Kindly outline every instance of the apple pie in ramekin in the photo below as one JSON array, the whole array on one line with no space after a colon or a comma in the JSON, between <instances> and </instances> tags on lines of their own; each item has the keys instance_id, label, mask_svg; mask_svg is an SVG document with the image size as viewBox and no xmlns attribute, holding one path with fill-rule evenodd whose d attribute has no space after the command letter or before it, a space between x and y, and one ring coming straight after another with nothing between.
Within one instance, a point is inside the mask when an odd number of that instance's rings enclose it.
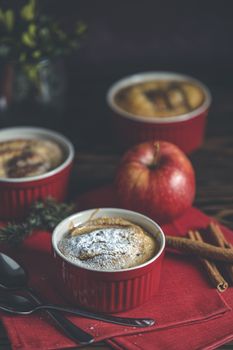
<instances>
[{"instance_id":1,"label":"apple pie in ramekin","mask_svg":"<svg viewBox=\"0 0 233 350\"><path fill-rule=\"evenodd\" d=\"M165 245L165 237L162 230L154 221L143 215L129 210L110 208L100 208L81 212L73 215L64 220L55 228L52 238L52 244L56 265L58 285L63 295L71 302L91 310L106 312L119 312L134 308L142 304L152 297L158 291L161 268Z\"/></svg>"},{"instance_id":2,"label":"apple pie in ramekin","mask_svg":"<svg viewBox=\"0 0 233 350\"><path fill-rule=\"evenodd\" d=\"M64 200L66 195L69 176L74 156L74 150L72 144L62 135L56 132L42 128L32 127L14 127L0 130L0 219L14 219L22 217L26 212L32 202L49 197L52 197L60 201Z\"/></svg>"},{"instance_id":3,"label":"apple pie in ramekin","mask_svg":"<svg viewBox=\"0 0 233 350\"><path fill-rule=\"evenodd\" d=\"M114 132L121 146L128 147L138 143L154 139L168 141L173 143L180 147L184 152L189 153L199 147L203 143L206 119L211 101L211 96L209 90L199 81L191 77L182 74L166 72L150 72L136 74L122 79L112 85L107 94L107 102L112 112Z\"/></svg>"}]
</instances>

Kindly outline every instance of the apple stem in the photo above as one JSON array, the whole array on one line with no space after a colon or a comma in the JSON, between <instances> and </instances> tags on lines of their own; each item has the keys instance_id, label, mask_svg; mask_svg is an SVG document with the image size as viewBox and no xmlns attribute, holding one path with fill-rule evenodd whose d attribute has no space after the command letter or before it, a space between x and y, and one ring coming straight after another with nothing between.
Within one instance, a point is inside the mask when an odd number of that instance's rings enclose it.
<instances>
[{"instance_id":1,"label":"apple stem","mask_svg":"<svg viewBox=\"0 0 233 350\"><path fill-rule=\"evenodd\" d=\"M160 156L160 146L159 142L155 142L154 145L154 152L153 161L150 167L152 168L150 169L154 169L158 163Z\"/></svg>"}]
</instances>

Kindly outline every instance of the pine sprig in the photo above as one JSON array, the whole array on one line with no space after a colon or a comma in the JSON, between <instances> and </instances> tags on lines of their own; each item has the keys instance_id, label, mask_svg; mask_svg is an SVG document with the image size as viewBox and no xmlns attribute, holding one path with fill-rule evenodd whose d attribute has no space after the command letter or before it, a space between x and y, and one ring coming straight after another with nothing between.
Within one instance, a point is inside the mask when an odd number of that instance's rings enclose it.
<instances>
[{"instance_id":1,"label":"pine sprig","mask_svg":"<svg viewBox=\"0 0 233 350\"><path fill-rule=\"evenodd\" d=\"M32 234L34 230L45 230L49 231L53 230L58 223L65 218L73 213L75 208L74 204L60 203L57 202L53 199L49 198L43 202L44 201L39 201L33 204L30 209L29 214L24 222L18 223L8 223L6 227L0 228L0 242L7 243L11 245L15 245L19 244L27 237Z\"/></svg>"},{"instance_id":2,"label":"pine sprig","mask_svg":"<svg viewBox=\"0 0 233 350\"><path fill-rule=\"evenodd\" d=\"M0 242L7 243L11 245L17 245L23 241L31 232L30 228L29 227L26 222L24 223L19 223L21 224L13 223L8 223L8 225L2 228L0 228Z\"/></svg>"}]
</instances>

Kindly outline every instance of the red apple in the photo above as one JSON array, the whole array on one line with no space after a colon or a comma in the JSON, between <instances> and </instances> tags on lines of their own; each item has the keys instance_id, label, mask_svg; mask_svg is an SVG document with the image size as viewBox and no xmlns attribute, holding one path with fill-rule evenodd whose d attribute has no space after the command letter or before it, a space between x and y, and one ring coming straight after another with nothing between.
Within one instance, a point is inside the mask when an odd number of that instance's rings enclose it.
<instances>
[{"instance_id":1,"label":"red apple","mask_svg":"<svg viewBox=\"0 0 233 350\"><path fill-rule=\"evenodd\" d=\"M191 206L195 195L195 175L191 163L185 154L176 145L163 141L153 141L140 144L133 147L124 155L117 171L115 182L119 204L124 208L134 210L145 214L152 218L160 223L164 223L168 222L184 213L186 209Z\"/></svg>"}]
</instances>

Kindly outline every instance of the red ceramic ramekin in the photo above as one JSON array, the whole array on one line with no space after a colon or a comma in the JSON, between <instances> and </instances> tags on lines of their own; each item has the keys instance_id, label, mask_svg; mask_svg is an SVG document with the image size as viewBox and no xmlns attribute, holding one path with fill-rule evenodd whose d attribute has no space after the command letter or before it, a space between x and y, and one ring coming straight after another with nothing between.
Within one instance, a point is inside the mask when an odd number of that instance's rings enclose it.
<instances>
[{"instance_id":1,"label":"red ceramic ramekin","mask_svg":"<svg viewBox=\"0 0 233 350\"><path fill-rule=\"evenodd\" d=\"M52 197L57 200L60 201L64 200L67 193L68 182L74 156L74 149L70 141L60 134L56 132L41 128L33 127L14 127L0 130L0 142L13 139L25 138L29 139L36 138L48 140L55 142L61 147L64 152L65 156L63 163L54 169L41 175L21 178L0 178L0 219L18 219L24 216L31 203L37 200Z\"/></svg>"},{"instance_id":2,"label":"red ceramic ramekin","mask_svg":"<svg viewBox=\"0 0 233 350\"><path fill-rule=\"evenodd\" d=\"M103 208L98 211L95 217L105 216L112 217L119 216L139 225L155 237L159 245L159 251L152 259L141 265L131 268L113 271L88 269L80 266L76 262L72 262L59 251L58 247L58 243L66 232L68 232L71 222L76 226L88 220L94 210L89 210L81 212L71 216L64 220L55 228L52 238L52 244L56 265L58 285L67 300L84 308L97 311L113 313L123 311L134 308L142 304L152 297L157 292L159 284L161 268L165 245L165 237L160 227L154 221L143 215L135 212L122 209L108 208Z\"/></svg>"},{"instance_id":3,"label":"red ceramic ramekin","mask_svg":"<svg viewBox=\"0 0 233 350\"><path fill-rule=\"evenodd\" d=\"M200 147L203 141L206 123L206 119L211 101L211 96L208 88L199 81L189 76L177 73L165 72L149 72L145 73L140 73L122 79L113 84L107 94L107 102L112 112L113 126L114 132L118 142L124 149L138 143L154 139L167 141L175 144L181 148L185 153L189 153ZM173 117L165 117L161 118L153 117L136 116L124 110L117 105L115 101L116 94L123 88L142 82L154 81L155 80L182 80L192 82L201 88L205 96L203 104L199 107L191 112Z\"/></svg>"}]
</instances>

